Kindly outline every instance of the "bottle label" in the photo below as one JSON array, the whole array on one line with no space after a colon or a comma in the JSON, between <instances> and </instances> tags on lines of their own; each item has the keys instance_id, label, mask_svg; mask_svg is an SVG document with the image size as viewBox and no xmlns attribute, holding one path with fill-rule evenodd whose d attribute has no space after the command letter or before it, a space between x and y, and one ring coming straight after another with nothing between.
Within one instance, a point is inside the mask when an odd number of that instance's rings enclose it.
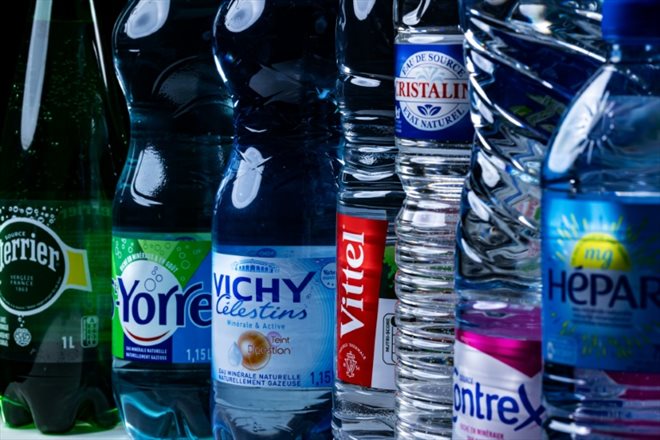
<instances>
[{"instance_id":1,"label":"bottle label","mask_svg":"<svg viewBox=\"0 0 660 440\"><path fill-rule=\"evenodd\" d=\"M110 210L109 203L92 204L85 202L0 202L0 357L8 359L32 360L38 352L39 362L80 362L85 348L96 348L103 337L100 333L105 330L106 338L110 330L101 323L110 312L109 297L105 308L102 295L96 295L104 290L104 284L110 272L109 262L105 263L102 258L90 258L90 255L105 255L109 252Z\"/></svg>"},{"instance_id":2,"label":"bottle label","mask_svg":"<svg viewBox=\"0 0 660 440\"><path fill-rule=\"evenodd\" d=\"M189 234L183 235L151 234L139 236L118 233L112 237L112 253L115 308L113 324L112 352L116 358L146 362L175 363L209 363L211 359L211 331L212 315L210 234Z\"/></svg>"},{"instance_id":3,"label":"bottle label","mask_svg":"<svg viewBox=\"0 0 660 440\"><path fill-rule=\"evenodd\" d=\"M270 248L229 246L220 249L213 256L214 313L213 318L213 375L215 380L232 385L267 388L308 388L332 386L334 378L333 369L334 303L336 275L335 246L322 246L274 247Z\"/></svg>"},{"instance_id":4,"label":"bottle label","mask_svg":"<svg viewBox=\"0 0 660 440\"><path fill-rule=\"evenodd\" d=\"M468 76L464 61L462 43L416 45L396 43L395 48L396 71L395 86L395 133L397 137L412 139L441 141L472 142L474 130L469 115Z\"/></svg>"},{"instance_id":5,"label":"bottle label","mask_svg":"<svg viewBox=\"0 0 660 440\"><path fill-rule=\"evenodd\" d=\"M652 204L640 198L624 197L609 200L581 198L570 199L545 191L543 197L543 229L546 239L542 241L543 273L543 356L546 361L582 368L618 371L660 372L660 294L660 265L657 257L660 241L656 224L660 214L660 204L657 199Z\"/></svg>"},{"instance_id":6,"label":"bottle label","mask_svg":"<svg viewBox=\"0 0 660 440\"><path fill-rule=\"evenodd\" d=\"M453 422L453 439L490 440L494 439L509 440L541 438L541 427L545 410L541 403L542 370L540 341L514 340L490 337L460 330L456 331L456 341L454 347Z\"/></svg>"},{"instance_id":7,"label":"bottle label","mask_svg":"<svg viewBox=\"0 0 660 440\"><path fill-rule=\"evenodd\" d=\"M387 220L366 219L338 213L337 252L338 271L337 276L337 375L341 381L361 386L391 390L395 390L394 353L394 338L395 334L394 309L396 302L393 285L396 268L394 261L394 246L386 246L388 224Z\"/></svg>"}]
</instances>

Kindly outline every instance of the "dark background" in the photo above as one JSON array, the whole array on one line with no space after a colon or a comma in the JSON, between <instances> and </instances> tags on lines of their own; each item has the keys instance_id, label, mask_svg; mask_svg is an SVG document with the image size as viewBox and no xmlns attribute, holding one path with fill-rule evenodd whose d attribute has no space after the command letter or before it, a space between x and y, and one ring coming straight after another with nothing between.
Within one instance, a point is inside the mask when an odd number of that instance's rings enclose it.
<instances>
[{"instance_id":1,"label":"dark background","mask_svg":"<svg viewBox=\"0 0 660 440\"><path fill-rule=\"evenodd\" d=\"M14 68L19 51L23 49L25 41L28 37L30 30L27 26L27 14L31 7L32 1L21 0L8 2L2 6L4 11L0 20L0 51L2 55L0 80L0 129L4 126L5 113L10 86L14 76ZM128 0L94 0L99 24L107 70L112 73L110 87L118 88L111 60L111 39L112 29L119 14ZM55 0L59 1L76 1L74 0ZM124 110L123 101L120 107ZM11 9L7 8L11 3ZM121 97L121 92L117 90Z\"/></svg>"}]
</instances>

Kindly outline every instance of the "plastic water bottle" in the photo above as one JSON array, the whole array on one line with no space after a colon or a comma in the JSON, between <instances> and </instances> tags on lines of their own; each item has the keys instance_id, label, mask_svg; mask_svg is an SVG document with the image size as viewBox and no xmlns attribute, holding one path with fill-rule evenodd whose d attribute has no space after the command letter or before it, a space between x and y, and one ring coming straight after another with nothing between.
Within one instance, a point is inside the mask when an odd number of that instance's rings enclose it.
<instances>
[{"instance_id":1,"label":"plastic water bottle","mask_svg":"<svg viewBox=\"0 0 660 440\"><path fill-rule=\"evenodd\" d=\"M54 0L37 0L24 3L26 15L15 22L25 27L7 104L0 144L0 406L3 421L13 427L34 424L39 431L46 433L62 433L84 424L87 432L111 428L118 420L111 389L110 319L112 310L109 253L111 228L110 207L120 161L115 161L112 155L123 151L121 127L113 125L102 50L92 1Z\"/></svg>"},{"instance_id":2,"label":"plastic water bottle","mask_svg":"<svg viewBox=\"0 0 660 440\"><path fill-rule=\"evenodd\" d=\"M548 412L544 436L555 439L648 439L660 437L660 268L657 220L660 210L660 31L657 25L660 3L653 0L605 0L601 17L603 37L610 45L607 63L597 71L569 108L550 147L543 169L542 220L543 318L544 402Z\"/></svg>"},{"instance_id":3,"label":"plastic water bottle","mask_svg":"<svg viewBox=\"0 0 660 440\"><path fill-rule=\"evenodd\" d=\"M341 157L340 185L338 199L337 249L338 279L336 376L334 393L333 424L334 436L339 439L360 438L393 438L395 429L394 310L396 299L394 291L394 277L396 270L394 259L395 219L401 205L404 193L395 170L396 148L394 140L394 47L393 2L389 0L341 0L336 40L339 75L337 87L343 133Z\"/></svg>"},{"instance_id":4,"label":"plastic water bottle","mask_svg":"<svg viewBox=\"0 0 660 440\"><path fill-rule=\"evenodd\" d=\"M469 113L467 72L463 55L463 35L458 26L458 5L457 1L400 0L396 2L395 81L396 108L395 131L399 152L396 165L406 196L397 220L396 262L399 269L396 276L396 292L399 299L396 309L396 333L397 437L401 439L423 438L430 436L450 439L452 422L452 380L455 295L453 290L455 235L461 192L468 169L474 132Z\"/></svg>"},{"instance_id":5,"label":"plastic water bottle","mask_svg":"<svg viewBox=\"0 0 660 440\"><path fill-rule=\"evenodd\" d=\"M336 2L329 0L287 0L223 2L215 20L215 55L220 72L233 96L235 141L229 164L218 192L213 221L213 428L216 439L331 439L331 420L336 287L335 241L336 207L336 160L339 138L337 106L332 92L337 75L334 53Z\"/></svg>"},{"instance_id":6,"label":"plastic water bottle","mask_svg":"<svg viewBox=\"0 0 660 440\"><path fill-rule=\"evenodd\" d=\"M548 141L568 103L581 86L604 60L604 49L600 34L600 1L564 2L560 0L538 1L516 0L495 3L484 0L463 0L461 4L461 24L466 36L466 54L471 80L471 103L477 135L469 174L463 194L460 223L457 233L457 287L463 291L489 292L493 289L510 288L521 295L540 292L540 254L539 211L540 203L539 174Z\"/></svg>"},{"instance_id":7,"label":"plastic water bottle","mask_svg":"<svg viewBox=\"0 0 660 440\"><path fill-rule=\"evenodd\" d=\"M600 35L600 1L565 2L558 0L539 1L517 0L498 2L479 0L462 0L461 5L461 25L466 37L466 60L470 77L470 101L476 134L469 173L462 196L456 254L456 290L458 294L454 381L454 438L491 438L522 439L539 438L545 411L541 403L540 295L541 289L540 254L540 169L547 145L567 104L603 60L603 45Z\"/></svg>"},{"instance_id":8,"label":"plastic water bottle","mask_svg":"<svg viewBox=\"0 0 660 440\"><path fill-rule=\"evenodd\" d=\"M211 437L210 404L211 314L211 222L213 202L225 164L223 146L229 147L232 133L231 103L216 69L212 53L212 25L218 5L216 0L173 0L143 1L135 0L127 4L115 27L113 40L115 67L127 101L131 127L129 156L114 198L112 251L115 310L113 321L113 384L115 395L126 429L133 439Z\"/></svg>"}]
</instances>

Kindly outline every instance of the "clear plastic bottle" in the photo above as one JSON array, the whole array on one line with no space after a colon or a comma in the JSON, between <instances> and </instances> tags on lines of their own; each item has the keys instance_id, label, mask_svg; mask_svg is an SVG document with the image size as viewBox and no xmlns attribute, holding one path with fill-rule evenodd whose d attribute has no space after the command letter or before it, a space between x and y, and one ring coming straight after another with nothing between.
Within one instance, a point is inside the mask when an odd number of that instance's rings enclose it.
<instances>
[{"instance_id":1,"label":"clear plastic bottle","mask_svg":"<svg viewBox=\"0 0 660 440\"><path fill-rule=\"evenodd\" d=\"M602 26L604 39L611 44L607 63L597 71L569 108L550 147L543 169L542 224L544 402L548 412L544 433L548 439L648 439L660 437L660 267L657 219L660 213L660 29L656 24L660 13L660 2L652 0L606 0L603 5Z\"/></svg>"},{"instance_id":2,"label":"clear plastic bottle","mask_svg":"<svg viewBox=\"0 0 660 440\"><path fill-rule=\"evenodd\" d=\"M466 53L471 80L471 103L475 128L477 132L470 170L462 200L460 224L457 233L457 287L461 290L487 291L507 286L519 292L540 292L540 240L539 223L540 191L539 184L541 163L549 140L569 101L604 60L604 46L600 36L600 2L596 0L569 2L558 0L539 1L515 0L494 3L486 0L462 0L461 5L461 25L466 36Z\"/></svg>"},{"instance_id":3,"label":"clear plastic bottle","mask_svg":"<svg viewBox=\"0 0 660 440\"><path fill-rule=\"evenodd\" d=\"M470 101L476 133L469 173L462 196L456 245L456 291L458 295L454 382L454 437L484 439L497 435L513 439L540 438L544 411L540 402L541 373L540 350L540 169L547 145L567 104L603 60L604 47L600 34L600 1L522 0L497 1L464 0L460 3L461 25L466 37L466 59L470 77Z\"/></svg>"},{"instance_id":4,"label":"clear plastic bottle","mask_svg":"<svg viewBox=\"0 0 660 440\"><path fill-rule=\"evenodd\" d=\"M396 277L396 293L399 300L396 307L396 332L397 437L401 439L424 438L428 435L446 439L451 437L453 348L455 296L453 287L455 238L461 192L468 169L474 132L469 113L467 72L463 55L463 35L458 26L458 5L457 1L400 0L395 3L396 38L395 43L395 84L396 108L395 131L398 154L396 168L406 194L396 225L396 259L398 270Z\"/></svg>"},{"instance_id":5,"label":"clear plastic bottle","mask_svg":"<svg viewBox=\"0 0 660 440\"><path fill-rule=\"evenodd\" d=\"M116 306L113 321L113 386L116 400L129 436L139 439L168 438L207 438L211 436L210 404L211 312L211 221L214 197L220 181L232 135L232 109L228 94L216 69L212 53L212 26L218 5L216 0L170 0L148 1L133 0L127 4L114 28L113 49L116 70L127 102L130 119L129 156L114 198L112 256Z\"/></svg>"},{"instance_id":6,"label":"clear plastic bottle","mask_svg":"<svg viewBox=\"0 0 660 440\"><path fill-rule=\"evenodd\" d=\"M88 431L107 429L115 425L118 419L112 395L110 346L112 301L110 295L110 269L111 200L125 149L121 126L116 125L105 75L105 66L93 0L34 0L25 3L23 20L16 20L23 33L14 29L22 40L9 92L0 144L0 342L0 410L4 422L11 426L35 425L39 431L50 434L70 431L80 424Z\"/></svg>"},{"instance_id":7,"label":"clear plastic bottle","mask_svg":"<svg viewBox=\"0 0 660 440\"><path fill-rule=\"evenodd\" d=\"M339 119L333 91L337 74L334 48L337 5L333 0L257 0L241 2L223 2L216 17L214 54L234 101L234 148L217 195L213 223L213 428L216 439L331 439L331 423L336 287L336 159L339 140Z\"/></svg>"},{"instance_id":8,"label":"clear plastic bottle","mask_svg":"<svg viewBox=\"0 0 660 440\"><path fill-rule=\"evenodd\" d=\"M337 232L338 296L337 358L333 416L333 430L335 438L390 438L394 436L395 421L394 406L394 307L396 300L394 289L395 264L394 260L395 218L400 209L404 193L395 170L396 147L394 140L394 74L393 69L394 49L393 2L389 0L341 0L336 39L337 59L339 70L337 87L343 137L342 142ZM363 243L354 243L342 239L344 232L364 237ZM363 254L363 262L357 254L347 254L349 250Z\"/></svg>"}]
</instances>

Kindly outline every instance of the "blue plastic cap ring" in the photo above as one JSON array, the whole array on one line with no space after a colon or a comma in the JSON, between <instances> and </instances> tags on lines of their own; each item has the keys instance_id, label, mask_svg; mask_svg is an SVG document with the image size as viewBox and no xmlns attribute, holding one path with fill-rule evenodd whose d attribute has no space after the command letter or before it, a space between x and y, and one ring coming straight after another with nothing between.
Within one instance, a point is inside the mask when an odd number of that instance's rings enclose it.
<instances>
[{"instance_id":1,"label":"blue plastic cap ring","mask_svg":"<svg viewBox=\"0 0 660 440\"><path fill-rule=\"evenodd\" d=\"M608 41L635 40L651 40L660 38L660 0L603 0L602 13L602 30L603 38Z\"/></svg>"}]
</instances>

